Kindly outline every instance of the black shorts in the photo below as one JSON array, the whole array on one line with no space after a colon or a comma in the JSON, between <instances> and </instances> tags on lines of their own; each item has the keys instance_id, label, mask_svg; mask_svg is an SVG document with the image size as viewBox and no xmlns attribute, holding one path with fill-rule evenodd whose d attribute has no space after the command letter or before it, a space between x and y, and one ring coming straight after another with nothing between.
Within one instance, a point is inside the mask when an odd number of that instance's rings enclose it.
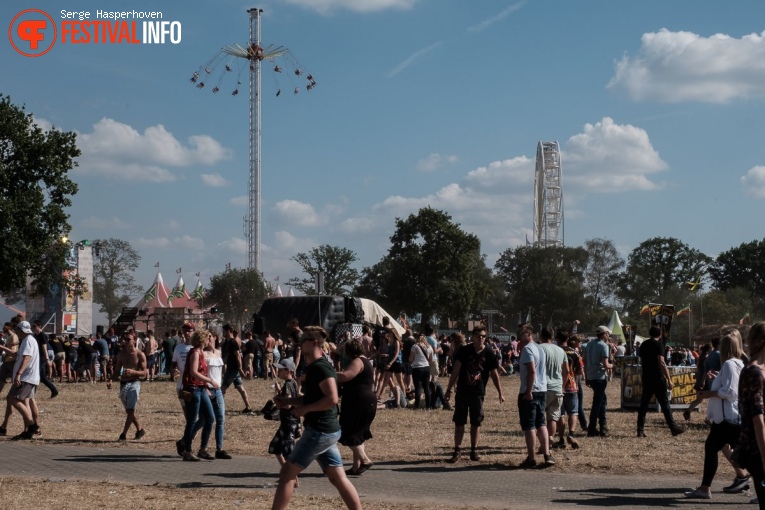
<instances>
[{"instance_id":1,"label":"black shorts","mask_svg":"<svg viewBox=\"0 0 765 510\"><path fill-rule=\"evenodd\" d=\"M471 425L476 427L480 426L484 418L483 406L484 396L466 393L457 393L455 396L455 405L453 417L453 422L458 426L464 426L467 422L469 416Z\"/></svg>"},{"instance_id":2,"label":"black shorts","mask_svg":"<svg viewBox=\"0 0 765 510\"><path fill-rule=\"evenodd\" d=\"M402 373L403 370L401 362L395 362L388 368L386 368L386 371L396 374L397 373Z\"/></svg>"}]
</instances>

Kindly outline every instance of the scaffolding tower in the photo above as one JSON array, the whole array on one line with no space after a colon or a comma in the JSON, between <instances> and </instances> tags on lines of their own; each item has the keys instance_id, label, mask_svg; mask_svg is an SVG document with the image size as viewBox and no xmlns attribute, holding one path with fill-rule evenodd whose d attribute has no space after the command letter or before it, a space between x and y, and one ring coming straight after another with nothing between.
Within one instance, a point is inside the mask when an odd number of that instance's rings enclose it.
<instances>
[{"instance_id":1,"label":"scaffolding tower","mask_svg":"<svg viewBox=\"0 0 765 510\"><path fill-rule=\"evenodd\" d=\"M537 148L534 193L534 225L533 242L535 247L564 247L564 228L563 197L561 175L561 163L559 145L557 141L548 142L540 141Z\"/></svg>"}]
</instances>

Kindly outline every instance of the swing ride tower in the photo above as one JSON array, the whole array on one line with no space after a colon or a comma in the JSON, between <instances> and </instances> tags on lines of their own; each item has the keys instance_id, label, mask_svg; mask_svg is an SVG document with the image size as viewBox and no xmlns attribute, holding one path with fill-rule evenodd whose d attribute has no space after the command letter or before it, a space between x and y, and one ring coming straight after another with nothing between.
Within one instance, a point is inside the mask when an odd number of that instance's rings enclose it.
<instances>
[{"instance_id":1,"label":"swing ride tower","mask_svg":"<svg viewBox=\"0 0 765 510\"><path fill-rule=\"evenodd\" d=\"M564 247L564 229L563 196L561 177L561 163L559 145L557 141L548 142L540 141L537 148L534 193L534 221L533 244L537 247Z\"/></svg>"},{"instance_id":2,"label":"swing ride tower","mask_svg":"<svg viewBox=\"0 0 765 510\"><path fill-rule=\"evenodd\" d=\"M251 58L250 64L249 101L250 108L249 113L249 175L248 216L244 218L245 232L248 249L248 269L260 270L261 220L261 104L260 100L261 84L261 58ZM249 24L250 48L260 48L260 19L263 9L253 8L247 11L249 15Z\"/></svg>"},{"instance_id":3,"label":"swing ride tower","mask_svg":"<svg viewBox=\"0 0 765 510\"><path fill-rule=\"evenodd\" d=\"M317 84L312 74L307 73L287 47L272 45L262 46L260 38L260 23L263 10L258 8L247 9L249 20L249 40L245 46L236 43L222 47L205 65L198 67L189 80L198 89L205 90L205 81L212 81L213 87L208 89L214 94L219 93L226 77L236 77L236 85L231 92L232 97L239 95L239 87L243 82L245 72L249 73L249 162L248 213L243 219L248 254L247 267L261 272L261 103L261 86L262 64L264 60L273 63L274 80L279 84L275 76L283 74L279 62L282 58L294 67L294 72L285 74L293 83L295 96L302 89L289 74L299 78L304 75L307 81L304 85L306 91L312 90ZM281 95L282 89L278 88L276 98Z\"/></svg>"}]
</instances>

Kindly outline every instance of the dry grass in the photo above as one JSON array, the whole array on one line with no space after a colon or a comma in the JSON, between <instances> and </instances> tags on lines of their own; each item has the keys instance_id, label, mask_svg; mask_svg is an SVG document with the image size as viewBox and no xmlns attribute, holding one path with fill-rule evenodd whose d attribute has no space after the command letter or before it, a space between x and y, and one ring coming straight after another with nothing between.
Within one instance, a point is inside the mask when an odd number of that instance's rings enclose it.
<instances>
[{"instance_id":1,"label":"dry grass","mask_svg":"<svg viewBox=\"0 0 765 510\"><path fill-rule=\"evenodd\" d=\"M645 472L646 468L656 473L701 474L703 445L707 432L702 413L694 413L694 424L686 434L673 439L660 413L649 413L646 427L647 439L636 440L636 411L619 411L620 383L615 380L608 387L610 438L580 438L580 450L567 450L556 453L558 463L555 469L565 471L630 474ZM80 384L61 384L59 398L47 400L48 391L43 386L38 393L42 417L43 441L47 443L119 446L116 440L121 430L125 415L118 398L118 389L107 390L104 384ZM372 427L374 438L367 443L368 454L375 461L392 460L441 462L449 456L453 439L452 413L444 411L387 410L380 410ZM517 376L501 378L507 401L500 407L495 389L489 388L486 400L486 418L481 429L481 453L484 462L514 465L524 460L525 448L519 424L516 401L519 381ZM125 447L174 451L174 441L182 435L184 420L171 382L143 383L138 415L148 433L142 441L129 441ZM243 406L240 396L232 387L227 395L226 449L233 454L264 456L277 425L258 416L246 416L239 413ZM272 395L271 382L257 380L244 382L253 406L257 410ZM20 418L14 413L8 434L20 432ZM719 477L725 478L732 474L731 467L721 461ZM591 393L585 389L586 406L591 402ZM345 459L351 459L349 450L341 449ZM682 420L681 412L675 412L676 419Z\"/></svg>"},{"instance_id":2,"label":"dry grass","mask_svg":"<svg viewBox=\"0 0 765 510\"><path fill-rule=\"evenodd\" d=\"M232 489L194 489L192 493L187 489L159 485L145 486L122 484L111 482L88 482L86 491L81 482L62 483L24 478L0 478L0 500L5 508L13 509L40 508L76 508L83 509L112 508L177 510L221 510L235 508L269 508L273 498L272 491ZM294 510L313 510L317 508L340 508L341 502L336 498L295 494L289 507ZM415 505L379 502L364 500L364 508L372 510L441 510L449 507L438 505Z\"/></svg>"}]
</instances>

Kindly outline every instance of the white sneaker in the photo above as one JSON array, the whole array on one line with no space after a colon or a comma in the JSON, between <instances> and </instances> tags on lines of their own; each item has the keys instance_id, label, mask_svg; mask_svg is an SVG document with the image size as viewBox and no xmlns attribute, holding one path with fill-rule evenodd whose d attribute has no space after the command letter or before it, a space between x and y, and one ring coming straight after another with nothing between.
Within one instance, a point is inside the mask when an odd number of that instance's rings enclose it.
<instances>
[{"instance_id":1,"label":"white sneaker","mask_svg":"<svg viewBox=\"0 0 765 510\"><path fill-rule=\"evenodd\" d=\"M697 488L691 491L686 491L684 494L686 498L699 499L711 499L711 493L702 491Z\"/></svg>"}]
</instances>

